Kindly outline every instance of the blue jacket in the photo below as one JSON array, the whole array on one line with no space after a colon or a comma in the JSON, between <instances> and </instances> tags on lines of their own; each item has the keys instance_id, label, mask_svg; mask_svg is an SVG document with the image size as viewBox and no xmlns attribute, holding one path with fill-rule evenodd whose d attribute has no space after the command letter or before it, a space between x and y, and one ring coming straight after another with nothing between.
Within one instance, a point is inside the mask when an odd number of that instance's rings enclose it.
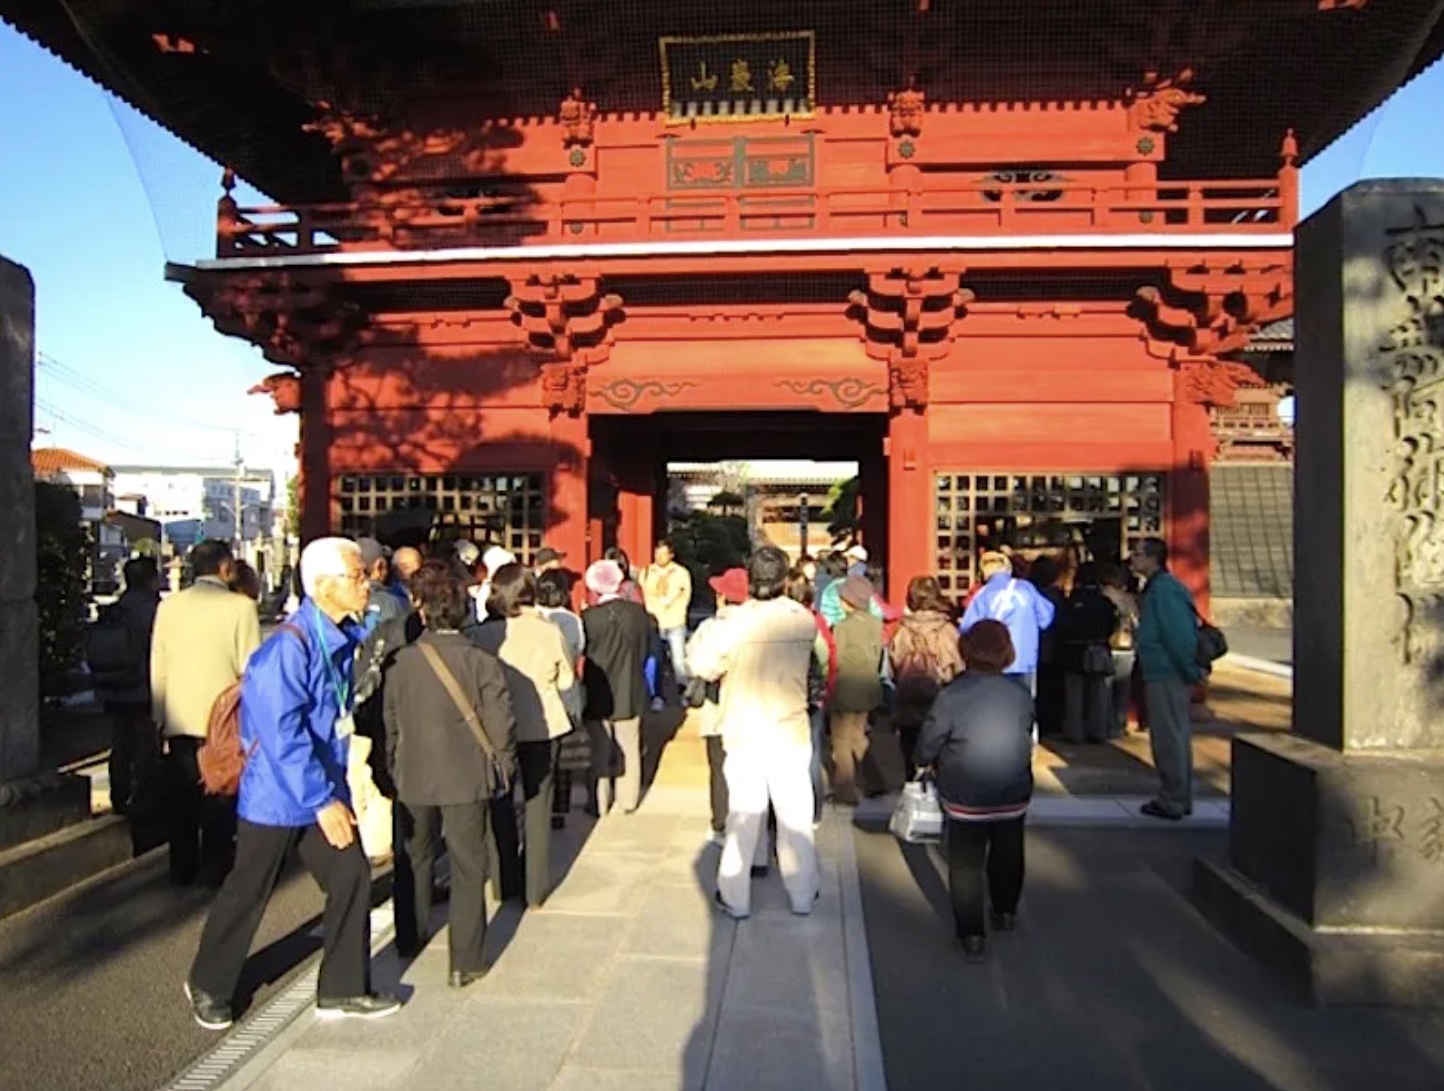
<instances>
[{"instance_id":1,"label":"blue jacket","mask_svg":"<svg viewBox=\"0 0 1444 1091\"><path fill-rule=\"evenodd\" d=\"M1055 606L1028 581L1015 578L1005 570L993 575L969 605L959 626L961 632L965 633L980 620L990 619L1002 622L1009 630L1016 657L1006 673L1010 675L1031 674L1037 670L1040 632L1053 625Z\"/></svg>"},{"instance_id":2,"label":"blue jacket","mask_svg":"<svg viewBox=\"0 0 1444 1091\"><path fill-rule=\"evenodd\" d=\"M352 698L355 653L365 634L361 626L350 620L338 627L308 597L287 621L304 633L304 641L288 630L277 630L250 658L241 685L240 724L242 742L249 756L240 784L237 814L246 821L265 826L304 827L314 823L318 812L337 799L350 804L346 775L350 738L337 736L336 725L341 713L333 677L340 684L348 713ZM334 674L326 668L329 657Z\"/></svg>"},{"instance_id":3,"label":"blue jacket","mask_svg":"<svg viewBox=\"0 0 1444 1091\"><path fill-rule=\"evenodd\" d=\"M1135 635L1136 652L1145 681L1180 680L1187 683L1198 682L1205 674L1197 662L1198 625L1191 594L1176 577L1164 569L1150 578L1140 598L1140 618Z\"/></svg>"}]
</instances>

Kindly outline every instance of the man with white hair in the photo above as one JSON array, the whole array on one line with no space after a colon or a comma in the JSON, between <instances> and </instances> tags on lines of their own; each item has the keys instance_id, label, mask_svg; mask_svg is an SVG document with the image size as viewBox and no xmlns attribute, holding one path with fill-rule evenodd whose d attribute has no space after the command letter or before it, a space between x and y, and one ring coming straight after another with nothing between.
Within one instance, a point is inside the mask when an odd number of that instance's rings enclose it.
<instances>
[{"instance_id":1,"label":"man with white hair","mask_svg":"<svg viewBox=\"0 0 1444 1091\"><path fill-rule=\"evenodd\" d=\"M370 870L359 841L347 783L348 755L353 732L352 693L354 656L364 634L357 618L366 608L369 586L359 546L346 538L322 538L308 544L300 557L304 597L300 608L252 656L241 681L240 736L246 759L239 790L236 863L212 906L185 988L195 1021L206 1029L225 1029L233 1023L232 1000L252 942L284 862L293 847L326 894L324 952L319 972L317 1010L320 1016L376 1018L400 1010L399 1000L370 992L369 949Z\"/></svg>"}]
</instances>

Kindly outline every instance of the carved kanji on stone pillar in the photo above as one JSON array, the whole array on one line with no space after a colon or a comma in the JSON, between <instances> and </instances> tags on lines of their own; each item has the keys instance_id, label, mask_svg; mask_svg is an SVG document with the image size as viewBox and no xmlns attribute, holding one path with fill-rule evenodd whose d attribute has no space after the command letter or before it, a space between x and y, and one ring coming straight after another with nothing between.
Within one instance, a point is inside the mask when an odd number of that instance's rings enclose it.
<instances>
[{"instance_id":1,"label":"carved kanji on stone pillar","mask_svg":"<svg viewBox=\"0 0 1444 1091\"><path fill-rule=\"evenodd\" d=\"M974 298L972 291L960 287L960 273L922 267L870 274L868 291L854 291L848 298L864 329L864 345L869 356L889 362L890 401L894 409L924 409L928 403L929 361L946 353L958 316Z\"/></svg>"},{"instance_id":2,"label":"carved kanji on stone pillar","mask_svg":"<svg viewBox=\"0 0 1444 1091\"><path fill-rule=\"evenodd\" d=\"M512 293L505 302L515 324L525 333L529 348L550 358L541 367L540 380L543 404L554 414L578 415L585 409L587 372L590 366L605 359L610 352L612 324L620 318L623 301L618 294L601 294L599 278L592 276L539 275L512 282Z\"/></svg>"},{"instance_id":3,"label":"carved kanji on stone pillar","mask_svg":"<svg viewBox=\"0 0 1444 1091\"><path fill-rule=\"evenodd\" d=\"M1242 350L1260 326L1293 314L1292 270L1285 264L1267 261L1213 265L1204 262L1167 268L1163 287L1151 284L1137 290L1131 314L1143 324L1142 335L1154 357L1175 361L1188 357L1211 357Z\"/></svg>"}]
</instances>

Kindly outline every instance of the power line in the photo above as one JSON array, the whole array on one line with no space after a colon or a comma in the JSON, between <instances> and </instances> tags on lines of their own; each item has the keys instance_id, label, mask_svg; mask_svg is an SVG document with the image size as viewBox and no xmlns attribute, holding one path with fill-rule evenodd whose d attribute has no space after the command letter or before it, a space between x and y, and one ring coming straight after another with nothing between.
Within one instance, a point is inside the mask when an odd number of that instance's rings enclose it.
<instances>
[{"instance_id":1,"label":"power line","mask_svg":"<svg viewBox=\"0 0 1444 1091\"><path fill-rule=\"evenodd\" d=\"M159 417L192 430L233 434L239 431L232 425L222 425L200 422L141 401L89 377L46 353L36 353L42 368L41 373L72 389L99 399L118 407L151 418ZM258 434L252 430L242 429L244 435L254 439Z\"/></svg>"}]
</instances>

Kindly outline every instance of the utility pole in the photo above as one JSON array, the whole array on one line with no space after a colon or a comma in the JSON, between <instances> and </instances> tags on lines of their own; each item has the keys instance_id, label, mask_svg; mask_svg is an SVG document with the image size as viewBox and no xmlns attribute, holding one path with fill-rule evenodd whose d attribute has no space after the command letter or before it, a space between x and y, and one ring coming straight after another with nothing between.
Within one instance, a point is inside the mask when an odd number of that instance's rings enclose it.
<instances>
[{"instance_id":1,"label":"utility pole","mask_svg":"<svg viewBox=\"0 0 1444 1091\"><path fill-rule=\"evenodd\" d=\"M233 549L237 558L243 557L244 541L243 514L241 505L242 491L241 485L243 464L240 446L240 434L238 430L235 434L233 491L233 520L234 536Z\"/></svg>"}]
</instances>

